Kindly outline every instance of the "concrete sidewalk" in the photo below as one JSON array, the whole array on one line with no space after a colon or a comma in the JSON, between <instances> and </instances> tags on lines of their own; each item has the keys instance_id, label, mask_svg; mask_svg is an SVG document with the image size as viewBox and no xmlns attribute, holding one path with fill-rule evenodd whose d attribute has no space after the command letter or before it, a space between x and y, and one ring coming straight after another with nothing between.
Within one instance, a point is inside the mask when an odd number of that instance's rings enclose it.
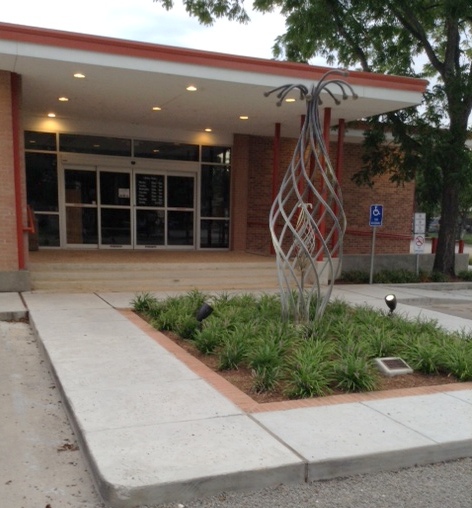
<instances>
[{"instance_id":1,"label":"concrete sidewalk","mask_svg":"<svg viewBox=\"0 0 472 508\"><path fill-rule=\"evenodd\" d=\"M28 311L31 324L39 338L61 391L70 419L103 499L113 507L126 507L188 500L230 490L249 490L282 483L309 481L472 456L472 383L394 392L358 394L267 405L256 404L243 394L210 376L201 366L174 350L164 336L150 330L119 309L129 307L133 294L113 293L86 294L50 293L23 293L21 298L15 294L0 294L0 308L16 314ZM385 309L383 297L393 291L400 303L396 311L412 317L419 316L435 320L447 329L472 331L472 291L467 284L429 286L336 286L333 296L350 302ZM444 306L451 311L463 310L462 318L444 313Z\"/></svg>"}]
</instances>

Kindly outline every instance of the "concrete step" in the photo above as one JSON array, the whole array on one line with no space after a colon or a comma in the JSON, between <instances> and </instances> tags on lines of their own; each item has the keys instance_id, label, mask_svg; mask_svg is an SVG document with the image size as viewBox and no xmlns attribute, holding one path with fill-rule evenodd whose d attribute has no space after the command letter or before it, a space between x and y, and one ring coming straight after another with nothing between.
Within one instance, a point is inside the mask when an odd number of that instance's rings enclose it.
<instances>
[{"instance_id":1,"label":"concrete step","mask_svg":"<svg viewBox=\"0 0 472 508\"><path fill-rule=\"evenodd\" d=\"M31 267L32 290L65 291L176 291L185 291L193 289L210 290L243 290L272 289L278 286L276 268L273 262L267 263L192 263L188 264L176 263L144 264L128 263L111 264L97 263L93 264L77 263L70 263L38 264Z\"/></svg>"}]
</instances>

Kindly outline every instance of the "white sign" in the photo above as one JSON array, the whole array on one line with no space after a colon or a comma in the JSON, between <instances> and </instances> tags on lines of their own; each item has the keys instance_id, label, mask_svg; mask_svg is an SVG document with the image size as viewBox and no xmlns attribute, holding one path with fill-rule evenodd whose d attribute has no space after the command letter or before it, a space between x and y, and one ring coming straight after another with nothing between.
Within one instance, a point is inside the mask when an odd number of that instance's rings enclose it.
<instances>
[{"instance_id":1,"label":"white sign","mask_svg":"<svg viewBox=\"0 0 472 508\"><path fill-rule=\"evenodd\" d=\"M420 234L424 235L426 231L426 214L424 213L415 213L414 216L414 231L415 235Z\"/></svg>"},{"instance_id":2,"label":"white sign","mask_svg":"<svg viewBox=\"0 0 472 508\"><path fill-rule=\"evenodd\" d=\"M419 254L424 253L425 245L425 238L424 234L416 234L415 232L413 245L415 254Z\"/></svg>"},{"instance_id":3,"label":"white sign","mask_svg":"<svg viewBox=\"0 0 472 508\"><path fill-rule=\"evenodd\" d=\"M130 197L130 189L128 188L118 188L118 198L125 199L129 199Z\"/></svg>"}]
</instances>

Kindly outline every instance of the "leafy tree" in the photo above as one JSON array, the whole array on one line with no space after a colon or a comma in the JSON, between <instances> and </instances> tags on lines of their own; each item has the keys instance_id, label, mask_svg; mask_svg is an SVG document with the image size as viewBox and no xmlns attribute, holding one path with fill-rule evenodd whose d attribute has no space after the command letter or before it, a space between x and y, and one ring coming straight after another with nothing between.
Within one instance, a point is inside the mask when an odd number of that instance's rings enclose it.
<instances>
[{"instance_id":1,"label":"leafy tree","mask_svg":"<svg viewBox=\"0 0 472 508\"><path fill-rule=\"evenodd\" d=\"M371 184L375 175L388 172L392 181L399 183L416 178L421 184L420 189L429 200L440 199L441 223L434 269L449 274L454 273L454 249L457 230L461 196L469 185L472 170L466 142L472 106L472 0L254 0L252 8L264 12L279 9L286 19L286 32L278 37L273 48L275 57L307 63L314 56L324 57L329 64L371 72L376 72L428 78L432 81L420 109L412 108L369 120L369 126L365 139L366 152L364 169L356 175L356 182ZM211 24L218 18L224 17L246 23L249 19L242 0L183 0L189 14L195 16L204 24ZM385 143L387 132L393 137L394 146L402 148L398 151ZM158 0L171 9L173 0ZM417 62L424 62L419 70Z\"/></svg>"}]
</instances>

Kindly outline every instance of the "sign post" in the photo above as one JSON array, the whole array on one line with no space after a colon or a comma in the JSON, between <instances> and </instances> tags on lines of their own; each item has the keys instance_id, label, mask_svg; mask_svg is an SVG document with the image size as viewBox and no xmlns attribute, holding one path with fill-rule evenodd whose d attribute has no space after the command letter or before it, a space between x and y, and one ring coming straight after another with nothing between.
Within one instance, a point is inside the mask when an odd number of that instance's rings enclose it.
<instances>
[{"instance_id":1,"label":"sign post","mask_svg":"<svg viewBox=\"0 0 472 508\"><path fill-rule=\"evenodd\" d=\"M376 233L377 227L382 226L383 220L383 205L378 204L374 204L370 206L370 216L369 225L373 228L372 237L371 259L370 272L369 284L373 283L374 264L375 250L375 245Z\"/></svg>"},{"instance_id":2,"label":"sign post","mask_svg":"<svg viewBox=\"0 0 472 508\"><path fill-rule=\"evenodd\" d=\"M414 254L416 254L416 275L420 274L419 273L419 254L424 253L425 245L426 219L426 213L414 213L414 240L413 244Z\"/></svg>"}]
</instances>

